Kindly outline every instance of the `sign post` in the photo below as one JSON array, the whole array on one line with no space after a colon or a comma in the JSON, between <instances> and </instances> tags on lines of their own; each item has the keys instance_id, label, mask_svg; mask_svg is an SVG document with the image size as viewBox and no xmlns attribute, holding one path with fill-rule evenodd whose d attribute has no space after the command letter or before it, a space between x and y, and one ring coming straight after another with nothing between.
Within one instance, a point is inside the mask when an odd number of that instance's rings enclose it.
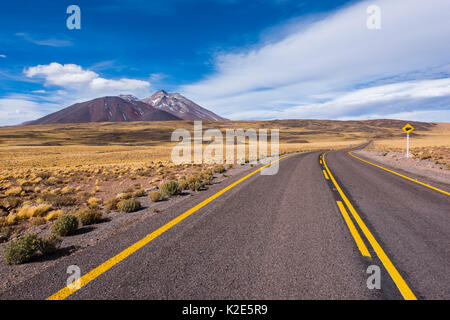
<instances>
[{"instance_id":1,"label":"sign post","mask_svg":"<svg viewBox=\"0 0 450 320\"><path fill-rule=\"evenodd\" d=\"M408 123L401 129L407 134L406 139L406 158L409 158L409 133L413 131L414 129L415 128Z\"/></svg>"}]
</instances>

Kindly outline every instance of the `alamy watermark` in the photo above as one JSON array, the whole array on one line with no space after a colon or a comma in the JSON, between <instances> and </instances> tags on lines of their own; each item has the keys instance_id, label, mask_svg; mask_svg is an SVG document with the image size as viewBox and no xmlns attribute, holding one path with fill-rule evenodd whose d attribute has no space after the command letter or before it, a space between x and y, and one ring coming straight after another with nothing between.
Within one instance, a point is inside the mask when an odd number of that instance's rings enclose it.
<instances>
[{"instance_id":1,"label":"alamy watermark","mask_svg":"<svg viewBox=\"0 0 450 320\"><path fill-rule=\"evenodd\" d=\"M71 15L67 18L66 23L66 25L69 30L77 29L81 29L81 10L79 6L77 5L71 5L67 7L66 13Z\"/></svg>"},{"instance_id":2,"label":"alamy watermark","mask_svg":"<svg viewBox=\"0 0 450 320\"><path fill-rule=\"evenodd\" d=\"M366 12L369 15L366 21L366 25L369 30L377 30L381 29L381 9L379 6L375 5L371 5L367 7Z\"/></svg>"},{"instance_id":3,"label":"alamy watermark","mask_svg":"<svg viewBox=\"0 0 450 320\"><path fill-rule=\"evenodd\" d=\"M69 265L67 269L66 273L71 275L67 278L66 284L67 286L70 290L80 289L81 287L81 269L76 265Z\"/></svg>"},{"instance_id":4,"label":"alamy watermark","mask_svg":"<svg viewBox=\"0 0 450 320\"><path fill-rule=\"evenodd\" d=\"M267 165L261 169L261 175L272 175L277 174L279 167L279 129L270 129L270 154L269 152L268 129L260 129L225 129L225 138L221 130L217 129L208 129L203 132L201 121L194 121L194 128L193 137L187 129L176 129L171 136L171 141L175 141L180 142L172 149L171 158L173 163L178 164L235 164L233 163L242 164L246 162L247 148L248 150L248 161L253 164L257 163ZM209 143L204 147L203 142Z\"/></svg>"},{"instance_id":5,"label":"alamy watermark","mask_svg":"<svg viewBox=\"0 0 450 320\"><path fill-rule=\"evenodd\" d=\"M366 273L370 275L367 280L366 285L367 283L367 288L372 290L375 289L381 289L381 271L379 266L375 265L371 265L367 268Z\"/></svg>"}]
</instances>

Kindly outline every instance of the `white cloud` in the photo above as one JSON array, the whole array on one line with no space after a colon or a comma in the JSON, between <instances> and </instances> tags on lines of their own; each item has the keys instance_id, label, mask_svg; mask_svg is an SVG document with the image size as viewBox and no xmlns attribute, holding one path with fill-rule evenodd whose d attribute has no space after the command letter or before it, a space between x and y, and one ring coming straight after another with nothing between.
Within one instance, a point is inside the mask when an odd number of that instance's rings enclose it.
<instances>
[{"instance_id":1,"label":"white cloud","mask_svg":"<svg viewBox=\"0 0 450 320\"><path fill-rule=\"evenodd\" d=\"M352 119L383 118L403 119L429 121L450 121L450 79L411 81L355 90L341 95L322 103L316 103L296 105L279 110L255 110L233 113L233 119L250 118L265 118L265 117L282 119L291 118L303 118L326 119L332 118L341 120Z\"/></svg>"},{"instance_id":2,"label":"white cloud","mask_svg":"<svg viewBox=\"0 0 450 320\"><path fill-rule=\"evenodd\" d=\"M48 65L40 65L26 69L24 72L28 77L40 76L44 77L47 84L62 86L74 85L79 84L86 84L99 77L97 73L87 70L83 70L80 66L73 64L66 64L62 65L58 63L53 62Z\"/></svg>"},{"instance_id":3,"label":"white cloud","mask_svg":"<svg viewBox=\"0 0 450 320\"><path fill-rule=\"evenodd\" d=\"M34 44L44 46L59 47L63 47L72 46L73 42L67 38L65 39L49 38L51 39L36 39L25 33L17 33L14 35L21 37L25 40Z\"/></svg>"},{"instance_id":4,"label":"white cloud","mask_svg":"<svg viewBox=\"0 0 450 320\"><path fill-rule=\"evenodd\" d=\"M448 68L450 61L450 42L442 39L450 39L450 2L446 0L423 1L419 0L374 0L360 2L336 12L325 18L311 23L307 26L300 22L298 29L288 26L289 34L281 39L268 38L258 46L251 48L244 48L239 52L220 55L216 60L214 73L203 80L180 88L181 92L206 107L227 117L234 119L243 117L249 119L280 117L284 115L319 115L323 117L352 117L344 104L353 102L362 105L370 104L366 99L375 99L379 93L374 88L372 97L361 96L356 88L378 86L388 81L404 82L407 87L410 79L431 79L449 77ZM383 90L394 90L390 95L383 91L381 99L370 102L373 108L384 108L383 114L398 114L405 105L393 103L386 109L389 99L406 101L400 85L396 87L383 87ZM382 30L368 30L366 26L366 8L374 3L381 8ZM448 93L444 90L427 87L428 93L438 97L442 94L445 100ZM412 96L410 103L417 107L415 100L435 104L435 99ZM435 85L439 82L418 83L418 85ZM347 101L351 96L362 101ZM355 117L362 116L354 112Z\"/></svg>"},{"instance_id":5,"label":"white cloud","mask_svg":"<svg viewBox=\"0 0 450 320\"><path fill-rule=\"evenodd\" d=\"M58 105L47 102L40 102L32 100L30 96L23 97L17 96L12 96L0 99L0 126L18 124L39 118L46 114L46 110L50 110L54 109L58 107Z\"/></svg>"},{"instance_id":6,"label":"white cloud","mask_svg":"<svg viewBox=\"0 0 450 320\"><path fill-rule=\"evenodd\" d=\"M78 100L92 98L104 95L117 95L120 93L128 93L140 96L145 96L149 94L151 86L149 82L135 79L123 78L117 80L113 79L108 79L100 77L96 72L87 69L83 69L81 66L74 64L61 64L53 62L47 65L39 65L25 69L24 72L27 77L39 77L43 78L46 86L56 86L61 87L65 90L56 92L59 94L74 93Z\"/></svg>"},{"instance_id":7,"label":"white cloud","mask_svg":"<svg viewBox=\"0 0 450 320\"><path fill-rule=\"evenodd\" d=\"M6 55L2 54L0 54L0 58L6 58Z\"/></svg>"}]
</instances>

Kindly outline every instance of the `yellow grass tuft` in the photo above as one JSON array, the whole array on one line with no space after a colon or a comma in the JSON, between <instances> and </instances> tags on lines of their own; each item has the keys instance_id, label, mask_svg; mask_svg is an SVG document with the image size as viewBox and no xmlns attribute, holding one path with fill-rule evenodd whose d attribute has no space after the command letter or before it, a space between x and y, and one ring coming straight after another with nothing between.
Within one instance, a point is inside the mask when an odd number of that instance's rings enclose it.
<instances>
[{"instance_id":1,"label":"yellow grass tuft","mask_svg":"<svg viewBox=\"0 0 450 320\"><path fill-rule=\"evenodd\" d=\"M51 221L56 219L63 215L63 211L61 210L53 210L48 213L45 218L46 221Z\"/></svg>"},{"instance_id":2,"label":"yellow grass tuft","mask_svg":"<svg viewBox=\"0 0 450 320\"><path fill-rule=\"evenodd\" d=\"M18 218L16 214L9 214L6 218L6 224L9 225L13 225L17 223L19 219Z\"/></svg>"},{"instance_id":3,"label":"yellow grass tuft","mask_svg":"<svg viewBox=\"0 0 450 320\"><path fill-rule=\"evenodd\" d=\"M61 194L69 194L73 192L73 188L69 186L67 186L61 189Z\"/></svg>"},{"instance_id":4,"label":"yellow grass tuft","mask_svg":"<svg viewBox=\"0 0 450 320\"><path fill-rule=\"evenodd\" d=\"M20 187L13 187L15 188L8 189L5 193L5 195L10 196L15 196L19 195L22 191L22 188Z\"/></svg>"},{"instance_id":5,"label":"yellow grass tuft","mask_svg":"<svg viewBox=\"0 0 450 320\"><path fill-rule=\"evenodd\" d=\"M51 208L52 206L48 204L43 203L37 206L33 206L25 205L20 208L19 209L17 213L17 218L20 219L24 219L28 218L29 219L35 217L40 217L47 213Z\"/></svg>"},{"instance_id":6,"label":"yellow grass tuft","mask_svg":"<svg viewBox=\"0 0 450 320\"><path fill-rule=\"evenodd\" d=\"M61 189L59 188L58 188L51 190L50 193L56 195L60 195L61 193Z\"/></svg>"},{"instance_id":7,"label":"yellow grass tuft","mask_svg":"<svg viewBox=\"0 0 450 320\"><path fill-rule=\"evenodd\" d=\"M102 202L102 200L94 197L92 197L88 199L88 204L91 206L99 206Z\"/></svg>"}]
</instances>

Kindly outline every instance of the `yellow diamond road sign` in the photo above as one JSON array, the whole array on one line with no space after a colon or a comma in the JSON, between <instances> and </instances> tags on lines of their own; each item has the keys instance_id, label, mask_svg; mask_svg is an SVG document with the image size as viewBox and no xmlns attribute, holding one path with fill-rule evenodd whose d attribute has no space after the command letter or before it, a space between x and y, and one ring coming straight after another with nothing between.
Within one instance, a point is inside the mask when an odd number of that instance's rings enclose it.
<instances>
[{"instance_id":1,"label":"yellow diamond road sign","mask_svg":"<svg viewBox=\"0 0 450 320\"><path fill-rule=\"evenodd\" d=\"M409 133L413 131L414 129L413 125L412 127L409 123L405 125L402 129L405 133Z\"/></svg>"}]
</instances>

